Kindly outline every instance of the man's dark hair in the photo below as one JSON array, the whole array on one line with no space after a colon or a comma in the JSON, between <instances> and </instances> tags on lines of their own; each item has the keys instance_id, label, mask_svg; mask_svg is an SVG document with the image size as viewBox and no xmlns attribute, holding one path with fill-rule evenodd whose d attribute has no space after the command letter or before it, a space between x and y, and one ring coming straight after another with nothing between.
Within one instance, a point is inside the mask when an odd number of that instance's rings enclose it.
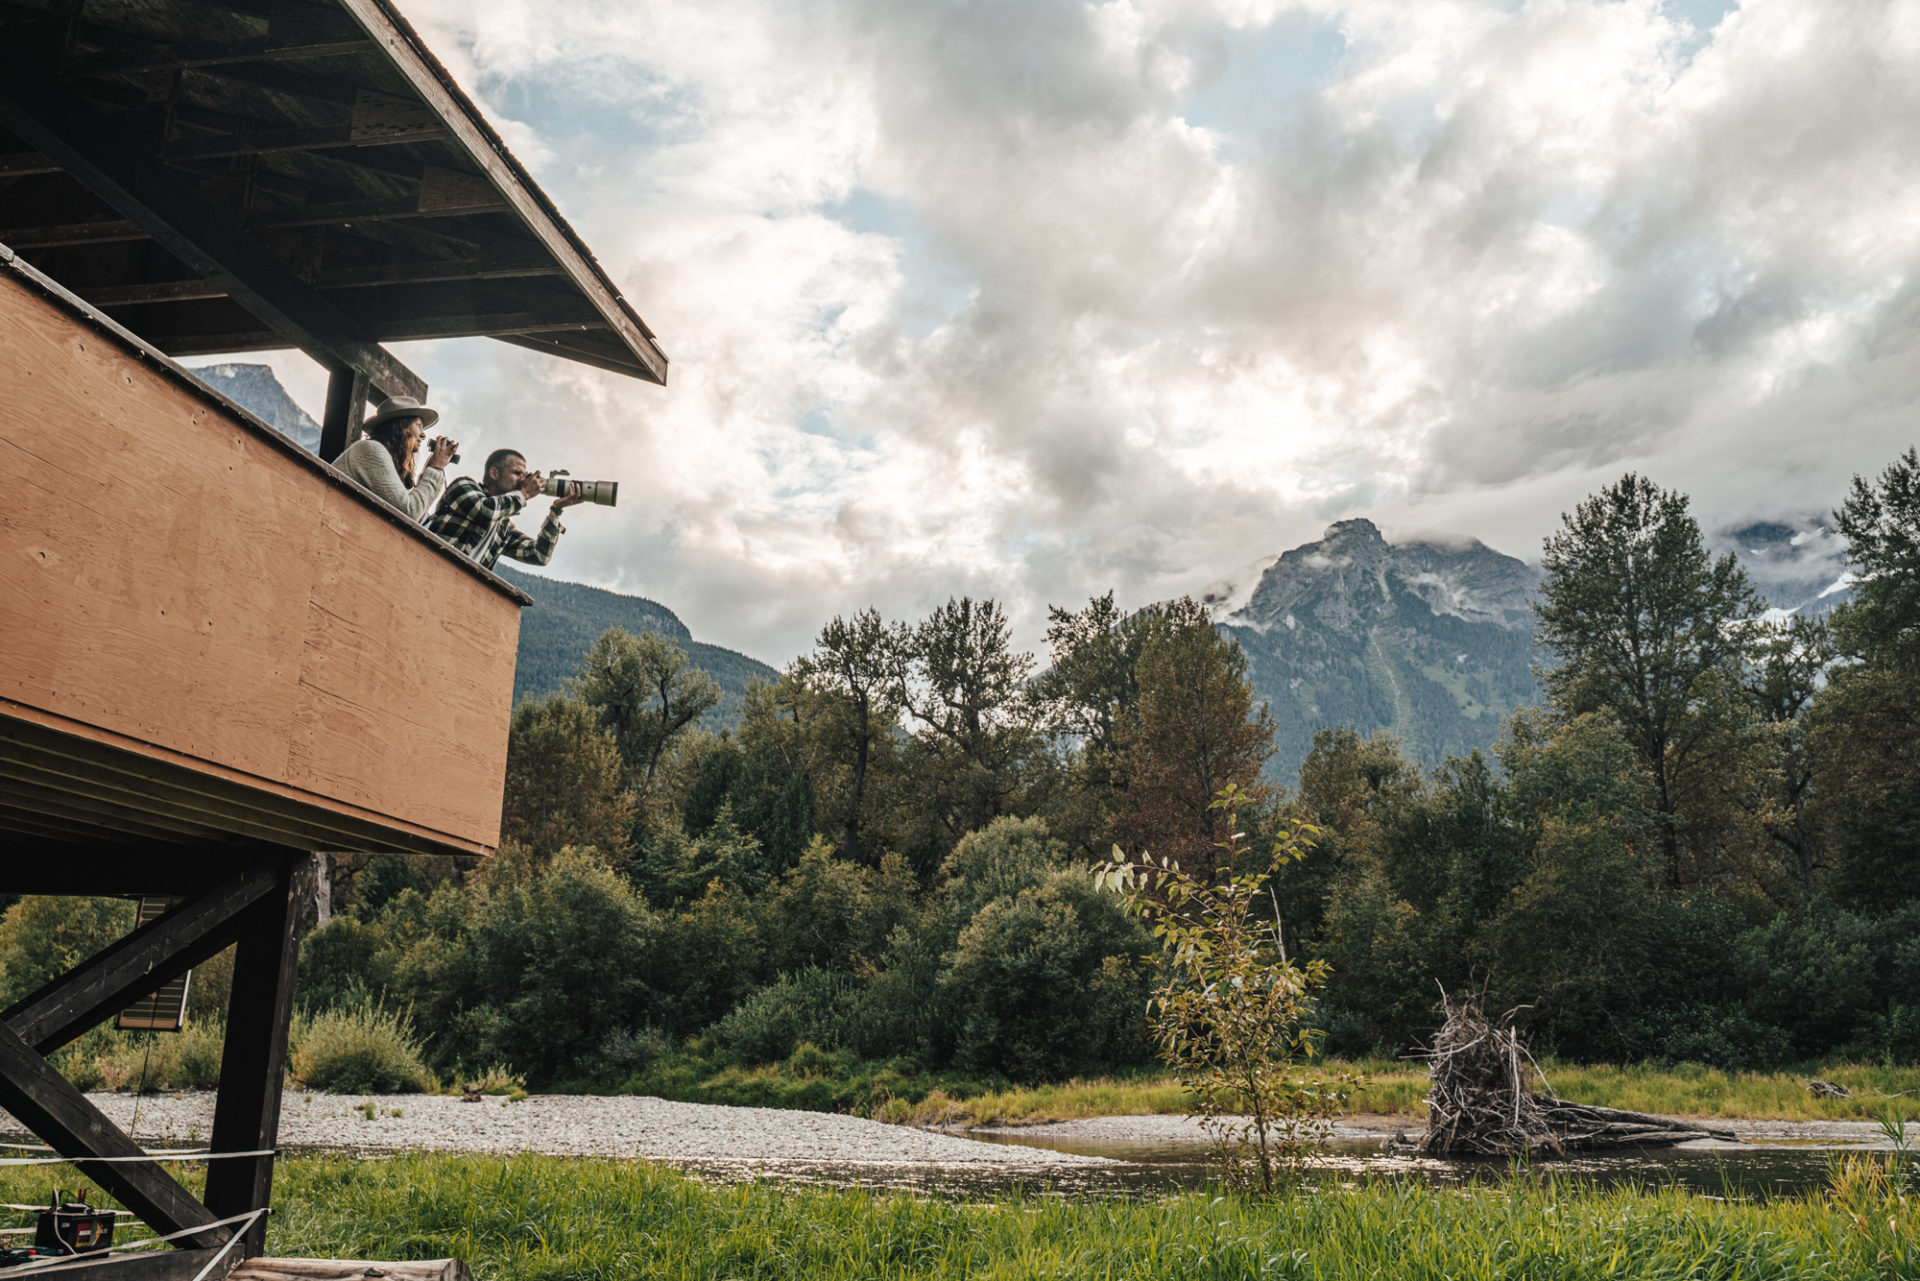
<instances>
[{"instance_id":1,"label":"man's dark hair","mask_svg":"<svg viewBox=\"0 0 1920 1281\"><path fill-rule=\"evenodd\" d=\"M493 450L487 457L483 474L489 474L497 468L502 467L508 458L520 458L524 463L525 455L516 449L506 448Z\"/></svg>"}]
</instances>

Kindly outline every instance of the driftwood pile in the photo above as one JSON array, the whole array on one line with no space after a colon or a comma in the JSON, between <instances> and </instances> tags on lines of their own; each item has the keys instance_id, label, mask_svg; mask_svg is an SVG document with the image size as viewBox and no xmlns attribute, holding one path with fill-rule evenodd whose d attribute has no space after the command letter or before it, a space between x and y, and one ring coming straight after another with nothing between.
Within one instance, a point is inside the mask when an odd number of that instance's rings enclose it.
<instances>
[{"instance_id":1,"label":"driftwood pile","mask_svg":"<svg viewBox=\"0 0 1920 1281\"><path fill-rule=\"evenodd\" d=\"M1444 1023L1425 1055L1430 1067L1429 1124L1417 1145L1433 1155L1517 1156L1636 1146L1663 1146L1696 1139L1736 1139L1734 1132L1670 1118L1573 1103L1532 1089L1533 1079L1546 1083L1508 1017L1495 1026L1472 999L1457 1003L1443 996Z\"/></svg>"}]
</instances>

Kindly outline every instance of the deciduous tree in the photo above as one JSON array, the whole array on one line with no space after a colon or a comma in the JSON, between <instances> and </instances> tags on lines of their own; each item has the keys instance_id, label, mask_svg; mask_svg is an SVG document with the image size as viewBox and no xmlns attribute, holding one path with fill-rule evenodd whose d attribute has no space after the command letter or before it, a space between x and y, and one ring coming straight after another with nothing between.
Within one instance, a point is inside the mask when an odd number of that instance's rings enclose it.
<instances>
[{"instance_id":1,"label":"deciduous tree","mask_svg":"<svg viewBox=\"0 0 1920 1281\"><path fill-rule=\"evenodd\" d=\"M1632 473L1579 504L1544 546L1546 578L1536 608L1538 642L1560 661L1543 675L1549 696L1564 717L1601 712L1617 721L1651 780L1666 882L1674 888L1695 877L1689 828L1718 787L1716 750L1729 742L1729 717L1737 713L1738 664L1759 604L1744 572L1730 554L1715 559L1707 551L1685 496Z\"/></svg>"},{"instance_id":2,"label":"deciduous tree","mask_svg":"<svg viewBox=\"0 0 1920 1281\"><path fill-rule=\"evenodd\" d=\"M683 649L667 638L652 631L635 636L621 628L611 628L597 639L583 661L579 675L569 689L596 714L601 725L611 732L624 764L626 780L644 802L651 794L659 764L673 741L720 701L721 689L708 673L692 665Z\"/></svg>"}]
</instances>

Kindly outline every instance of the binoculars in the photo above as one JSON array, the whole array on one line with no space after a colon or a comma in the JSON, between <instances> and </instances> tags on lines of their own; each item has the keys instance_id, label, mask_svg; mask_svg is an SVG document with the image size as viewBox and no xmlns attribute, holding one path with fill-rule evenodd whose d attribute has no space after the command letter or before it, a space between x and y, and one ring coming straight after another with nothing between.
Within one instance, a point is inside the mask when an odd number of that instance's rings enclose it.
<instances>
[{"instance_id":1,"label":"binoculars","mask_svg":"<svg viewBox=\"0 0 1920 1281\"><path fill-rule=\"evenodd\" d=\"M565 470L557 470L545 478L541 493L551 497L566 497L570 486L578 486L584 501L611 507L616 505L618 481L574 481Z\"/></svg>"}]
</instances>

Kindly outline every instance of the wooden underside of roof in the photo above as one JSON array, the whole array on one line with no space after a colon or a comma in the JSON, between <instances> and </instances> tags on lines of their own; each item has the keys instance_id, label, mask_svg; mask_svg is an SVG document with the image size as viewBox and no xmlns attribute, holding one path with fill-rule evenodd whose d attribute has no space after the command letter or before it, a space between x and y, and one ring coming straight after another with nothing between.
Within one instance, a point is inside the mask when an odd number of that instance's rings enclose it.
<instances>
[{"instance_id":1,"label":"wooden underside of roof","mask_svg":"<svg viewBox=\"0 0 1920 1281\"><path fill-rule=\"evenodd\" d=\"M652 336L575 235L397 13L378 0L0 0L0 242L171 356L303 346L332 368L359 368L388 395L411 389L403 368L374 349L385 342L484 335L661 383L668 365Z\"/></svg>"}]
</instances>

